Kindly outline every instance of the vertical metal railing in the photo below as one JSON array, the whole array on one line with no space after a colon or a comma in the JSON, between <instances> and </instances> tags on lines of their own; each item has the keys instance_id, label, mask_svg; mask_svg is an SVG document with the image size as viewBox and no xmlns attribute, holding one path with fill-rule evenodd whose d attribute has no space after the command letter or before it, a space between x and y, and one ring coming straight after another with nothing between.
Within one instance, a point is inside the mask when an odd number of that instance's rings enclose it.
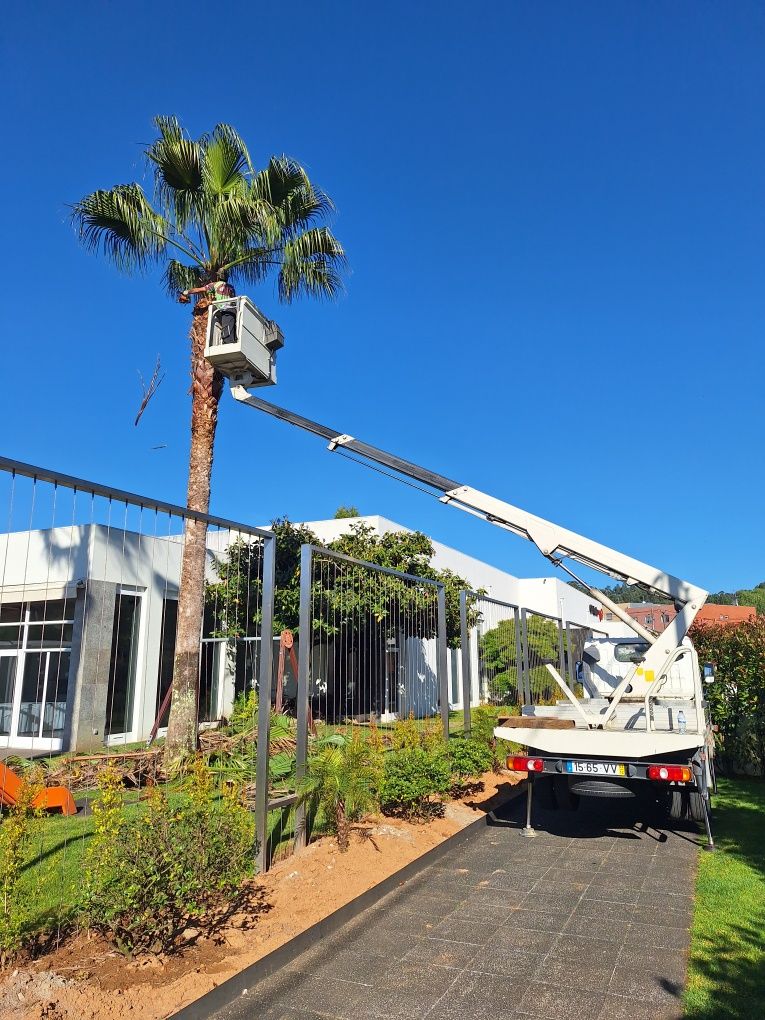
<instances>
[{"instance_id":1,"label":"vertical metal railing","mask_svg":"<svg viewBox=\"0 0 765 1020\"><path fill-rule=\"evenodd\" d=\"M338 732L365 738L374 725L384 734L398 720L411 717L423 725L438 719L445 738L449 736L450 718L445 589L443 583L354 558L316 546L304 545L301 550L300 599L298 638L298 671L296 701L296 788L304 777L311 742ZM294 843L299 848L307 839L306 811L298 804L294 816Z\"/></svg>"},{"instance_id":2,"label":"vertical metal railing","mask_svg":"<svg viewBox=\"0 0 765 1020\"><path fill-rule=\"evenodd\" d=\"M241 771L241 793L255 813L254 827L261 865L265 847L272 649L275 535L246 524L37 466L0 457L0 755L10 762L12 785L45 764L44 783L66 789L76 809L65 840L53 839L56 819L41 819L41 862L45 857L45 883L72 869L61 855L81 857L93 826L87 807L97 791L100 770L109 766L123 778L128 813L138 810L141 789L147 784L163 786L169 782L163 741L171 708L181 571L189 522L204 528L203 624L200 639L198 706L200 753L210 765L216 783L229 783L225 754L231 716L239 710L241 748L252 768ZM38 863L32 859L25 871L32 903ZM62 885L60 917L66 917L66 891ZM267 706L258 715L257 697Z\"/></svg>"},{"instance_id":3,"label":"vertical metal railing","mask_svg":"<svg viewBox=\"0 0 765 1020\"><path fill-rule=\"evenodd\" d=\"M513 706L521 705L523 698L523 659L520 609L514 604L471 591L461 591L460 596L461 659L464 723L467 732L470 728L470 707L481 704Z\"/></svg>"}]
</instances>

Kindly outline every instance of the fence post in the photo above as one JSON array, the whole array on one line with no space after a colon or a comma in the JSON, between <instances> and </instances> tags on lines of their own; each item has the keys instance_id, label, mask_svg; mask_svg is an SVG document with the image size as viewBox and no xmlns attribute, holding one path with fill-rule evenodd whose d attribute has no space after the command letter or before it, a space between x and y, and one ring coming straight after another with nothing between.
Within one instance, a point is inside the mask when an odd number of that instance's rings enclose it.
<instances>
[{"instance_id":1,"label":"fence post","mask_svg":"<svg viewBox=\"0 0 765 1020\"><path fill-rule=\"evenodd\" d=\"M466 735L470 734L472 725L471 714L471 700L472 694L470 650L470 635L468 627L467 610L468 591L462 590L460 594L460 639L463 707L463 730Z\"/></svg>"},{"instance_id":2,"label":"fence post","mask_svg":"<svg viewBox=\"0 0 765 1020\"><path fill-rule=\"evenodd\" d=\"M313 551L312 545L303 544L301 548L300 576L299 634L297 694L296 782L298 786L304 777L307 757L308 733L308 710L312 640L311 602ZM295 819L295 848L299 849L305 846L307 841L307 825L305 805L297 805Z\"/></svg>"},{"instance_id":3,"label":"fence post","mask_svg":"<svg viewBox=\"0 0 765 1020\"><path fill-rule=\"evenodd\" d=\"M516 659L517 692L522 704L526 702L525 691L523 657L523 648L521 636L520 617L520 612L516 606L513 611Z\"/></svg>"},{"instance_id":4,"label":"fence post","mask_svg":"<svg viewBox=\"0 0 765 1020\"><path fill-rule=\"evenodd\" d=\"M445 739L449 738L449 689L447 655L446 610L445 587L439 583L437 591L437 664L439 687L440 710Z\"/></svg>"},{"instance_id":5,"label":"fence post","mask_svg":"<svg viewBox=\"0 0 765 1020\"><path fill-rule=\"evenodd\" d=\"M531 693L531 685L529 661L528 648L528 631L526 609L522 608L520 613L522 662L524 697L524 703L531 704L532 700Z\"/></svg>"},{"instance_id":6,"label":"fence post","mask_svg":"<svg viewBox=\"0 0 765 1020\"><path fill-rule=\"evenodd\" d=\"M563 628L564 626L563 618L561 617L557 625L558 633L559 657L559 672L561 677L565 679L566 673L565 663L564 642Z\"/></svg>"},{"instance_id":7,"label":"fence post","mask_svg":"<svg viewBox=\"0 0 765 1020\"><path fill-rule=\"evenodd\" d=\"M255 804L257 849L257 865L261 874L267 870L269 857L267 844L269 800L269 751L273 664L273 642L272 637L273 625L276 537L272 536L264 540L260 641L260 659L258 669L258 712Z\"/></svg>"}]
</instances>

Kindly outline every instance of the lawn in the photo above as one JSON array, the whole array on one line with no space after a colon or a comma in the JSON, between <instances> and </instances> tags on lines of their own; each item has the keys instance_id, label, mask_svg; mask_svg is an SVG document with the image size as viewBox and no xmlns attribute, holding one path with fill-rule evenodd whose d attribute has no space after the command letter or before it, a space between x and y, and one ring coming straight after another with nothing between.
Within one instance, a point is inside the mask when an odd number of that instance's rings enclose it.
<instances>
[{"instance_id":1,"label":"lawn","mask_svg":"<svg viewBox=\"0 0 765 1020\"><path fill-rule=\"evenodd\" d=\"M688 986L685 998L686 1016L691 1020L761 1020L765 1017L765 781L756 779L720 780L718 795L714 799L713 822L718 851L701 856L696 892L696 904L693 924Z\"/></svg>"}]
</instances>

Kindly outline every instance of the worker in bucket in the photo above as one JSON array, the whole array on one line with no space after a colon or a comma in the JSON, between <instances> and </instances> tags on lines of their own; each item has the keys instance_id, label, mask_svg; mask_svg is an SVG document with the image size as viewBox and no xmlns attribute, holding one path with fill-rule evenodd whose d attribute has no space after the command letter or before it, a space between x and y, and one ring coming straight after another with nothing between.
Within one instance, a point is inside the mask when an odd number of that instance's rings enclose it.
<instances>
[{"instance_id":1,"label":"worker in bucket","mask_svg":"<svg viewBox=\"0 0 765 1020\"><path fill-rule=\"evenodd\" d=\"M218 302L236 297L236 292L232 285L228 283L226 270L217 270L216 279L198 287L182 291L178 298L181 303L188 303L192 295L203 295L210 302ZM220 326L220 338L219 342L224 344L236 342L236 308L233 304L215 310L215 314Z\"/></svg>"}]
</instances>

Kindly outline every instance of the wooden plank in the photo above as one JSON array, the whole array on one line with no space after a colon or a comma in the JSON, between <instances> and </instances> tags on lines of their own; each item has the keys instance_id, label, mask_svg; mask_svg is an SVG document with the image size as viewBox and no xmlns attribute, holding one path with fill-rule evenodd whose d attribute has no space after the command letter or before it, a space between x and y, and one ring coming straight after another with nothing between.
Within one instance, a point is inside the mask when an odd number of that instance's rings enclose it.
<instances>
[{"instance_id":1,"label":"wooden plank","mask_svg":"<svg viewBox=\"0 0 765 1020\"><path fill-rule=\"evenodd\" d=\"M512 717L498 717L497 721L497 725L501 727L514 728L545 729L571 729L576 728L575 720L551 717L510 716Z\"/></svg>"}]
</instances>

